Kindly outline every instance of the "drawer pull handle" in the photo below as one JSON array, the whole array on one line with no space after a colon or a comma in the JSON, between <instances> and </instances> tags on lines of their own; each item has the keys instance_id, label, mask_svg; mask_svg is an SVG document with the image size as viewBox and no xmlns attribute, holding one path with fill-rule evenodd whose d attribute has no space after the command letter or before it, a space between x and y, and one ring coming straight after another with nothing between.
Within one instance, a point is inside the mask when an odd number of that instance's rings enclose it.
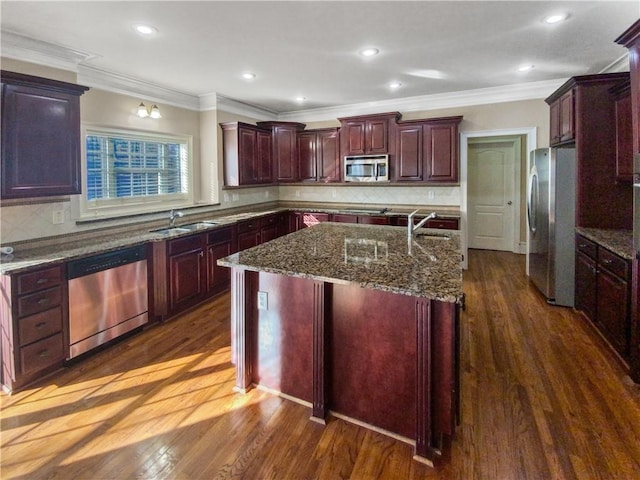
<instances>
[{"instance_id":1,"label":"drawer pull handle","mask_svg":"<svg viewBox=\"0 0 640 480\"><path fill-rule=\"evenodd\" d=\"M49 303L49 299L45 298L41 298L43 299L38 300L37 304L40 305L44 305L48 303Z\"/></svg>"},{"instance_id":2,"label":"drawer pull handle","mask_svg":"<svg viewBox=\"0 0 640 480\"><path fill-rule=\"evenodd\" d=\"M581 248L585 248L589 246L586 244L579 244L580 249Z\"/></svg>"},{"instance_id":3,"label":"drawer pull handle","mask_svg":"<svg viewBox=\"0 0 640 480\"><path fill-rule=\"evenodd\" d=\"M36 283L39 285L43 284L48 282L50 280L47 278L39 278Z\"/></svg>"},{"instance_id":4,"label":"drawer pull handle","mask_svg":"<svg viewBox=\"0 0 640 480\"><path fill-rule=\"evenodd\" d=\"M47 349L40 351L38 354L39 357L48 357L49 355L49 350Z\"/></svg>"},{"instance_id":5,"label":"drawer pull handle","mask_svg":"<svg viewBox=\"0 0 640 480\"><path fill-rule=\"evenodd\" d=\"M45 327L48 324L45 322L41 322L35 325L35 326L37 329L41 329Z\"/></svg>"},{"instance_id":6,"label":"drawer pull handle","mask_svg":"<svg viewBox=\"0 0 640 480\"><path fill-rule=\"evenodd\" d=\"M604 259L603 262L608 265L612 263L612 260L610 259Z\"/></svg>"}]
</instances>

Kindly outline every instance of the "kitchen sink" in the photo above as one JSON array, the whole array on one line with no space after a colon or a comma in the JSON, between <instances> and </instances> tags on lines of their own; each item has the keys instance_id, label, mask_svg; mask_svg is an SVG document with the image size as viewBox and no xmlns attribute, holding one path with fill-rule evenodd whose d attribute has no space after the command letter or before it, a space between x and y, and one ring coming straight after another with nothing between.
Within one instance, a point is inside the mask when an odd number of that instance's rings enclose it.
<instances>
[{"instance_id":1,"label":"kitchen sink","mask_svg":"<svg viewBox=\"0 0 640 480\"><path fill-rule=\"evenodd\" d=\"M164 235L169 235L173 234L184 233L192 231L192 229L184 227L172 227L170 228L165 228L154 230L151 231L154 233L158 233Z\"/></svg>"},{"instance_id":2,"label":"kitchen sink","mask_svg":"<svg viewBox=\"0 0 640 480\"><path fill-rule=\"evenodd\" d=\"M218 222L202 221L204 222L199 222L185 225L181 228L186 228L190 230L200 230L210 228L218 224Z\"/></svg>"},{"instance_id":3,"label":"kitchen sink","mask_svg":"<svg viewBox=\"0 0 640 480\"><path fill-rule=\"evenodd\" d=\"M164 235L168 235L185 233L190 232L207 229L212 227L218 224L218 222L203 221L190 224L183 225L178 227L171 227L152 230L153 233L158 233Z\"/></svg>"}]
</instances>

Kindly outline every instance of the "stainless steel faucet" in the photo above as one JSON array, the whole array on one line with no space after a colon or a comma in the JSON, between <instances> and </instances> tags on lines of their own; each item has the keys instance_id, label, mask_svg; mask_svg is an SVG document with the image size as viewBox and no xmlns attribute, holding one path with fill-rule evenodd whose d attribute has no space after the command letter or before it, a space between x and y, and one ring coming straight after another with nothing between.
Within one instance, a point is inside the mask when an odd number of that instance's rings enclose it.
<instances>
[{"instance_id":1,"label":"stainless steel faucet","mask_svg":"<svg viewBox=\"0 0 640 480\"><path fill-rule=\"evenodd\" d=\"M169 217L169 222L170 220L169 227L171 228L175 226L175 222L177 217L183 217L183 213L179 211L176 211L172 209L170 212Z\"/></svg>"},{"instance_id":2,"label":"stainless steel faucet","mask_svg":"<svg viewBox=\"0 0 640 480\"><path fill-rule=\"evenodd\" d=\"M431 212L428 216L421 220L416 224L414 225L413 221L414 215L420 210L416 210L408 215L407 232L407 238L410 243L414 232L418 229L422 227L426 222L432 219L437 217L436 212Z\"/></svg>"}]
</instances>

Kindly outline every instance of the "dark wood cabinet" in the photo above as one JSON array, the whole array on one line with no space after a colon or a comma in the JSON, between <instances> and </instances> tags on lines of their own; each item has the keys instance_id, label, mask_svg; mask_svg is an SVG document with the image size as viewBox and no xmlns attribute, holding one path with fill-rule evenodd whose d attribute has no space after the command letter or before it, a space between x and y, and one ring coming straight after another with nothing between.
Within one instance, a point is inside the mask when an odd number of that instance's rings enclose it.
<instances>
[{"instance_id":1,"label":"dark wood cabinet","mask_svg":"<svg viewBox=\"0 0 640 480\"><path fill-rule=\"evenodd\" d=\"M304 124L293 122L258 122L257 125L271 132L272 144L272 156L275 172L274 181L283 183L290 182L296 182L300 180L300 174L298 169L297 134L305 128Z\"/></svg>"},{"instance_id":2,"label":"dark wood cabinet","mask_svg":"<svg viewBox=\"0 0 640 480\"><path fill-rule=\"evenodd\" d=\"M284 234L289 233L288 228L288 215L284 213L276 213L239 222L237 226L237 232L238 252L272 240Z\"/></svg>"},{"instance_id":3,"label":"dark wood cabinet","mask_svg":"<svg viewBox=\"0 0 640 480\"><path fill-rule=\"evenodd\" d=\"M290 232L301 230L299 229L310 227L319 223L324 222L330 221L330 214L326 213L304 212L291 212L289 217L290 227Z\"/></svg>"},{"instance_id":4,"label":"dark wood cabinet","mask_svg":"<svg viewBox=\"0 0 640 480\"><path fill-rule=\"evenodd\" d=\"M611 91L615 104L615 136L616 168L616 179L620 182L627 182L631 183L633 180L633 138L632 115L631 89L629 80L615 87Z\"/></svg>"},{"instance_id":5,"label":"dark wood cabinet","mask_svg":"<svg viewBox=\"0 0 640 480\"><path fill-rule=\"evenodd\" d=\"M438 217L433 219L429 220L425 223L424 228L433 228L440 229L459 230L459 220L456 218L440 218ZM393 225L398 226L408 226L408 216L402 216L400 217L396 217L392 223ZM413 218L415 223L416 223L426 217L422 216L417 216Z\"/></svg>"},{"instance_id":6,"label":"dark wood cabinet","mask_svg":"<svg viewBox=\"0 0 640 480\"><path fill-rule=\"evenodd\" d=\"M594 324L621 358L627 362L630 358L631 332L631 317L630 313L631 301L631 267L629 262L603 247L581 235L576 235L575 299L575 308L583 312L588 319Z\"/></svg>"},{"instance_id":7,"label":"dark wood cabinet","mask_svg":"<svg viewBox=\"0 0 640 480\"><path fill-rule=\"evenodd\" d=\"M574 93L572 89L564 93L550 103L550 146L556 146L566 142L570 142L574 140L575 133L574 112Z\"/></svg>"},{"instance_id":8,"label":"dark wood cabinet","mask_svg":"<svg viewBox=\"0 0 640 480\"><path fill-rule=\"evenodd\" d=\"M206 233L207 290L207 294L216 294L226 290L230 287L230 269L223 267L217 265L217 260L232 254L236 251L235 231L234 227L225 227Z\"/></svg>"},{"instance_id":9,"label":"dark wood cabinet","mask_svg":"<svg viewBox=\"0 0 640 480\"><path fill-rule=\"evenodd\" d=\"M79 98L89 87L11 72L1 71L2 91L1 198L21 198L81 194L80 103Z\"/></svg>"},{"instance_id":10,"label":"dark wood cabinet","mask_svg":"<svg viewBox=\"0 0 640 480\"><path fill-rule=\"evenodd\" d=\"M310 181L327 183L340 181L341 177L339 147L339 130L335 128L328 129L310 130L298 133L298 149L299 172L301 181Z\"/></svg>"},{"instance_id":11,"label":"dark wood cabinet","mask_svg":"<svg viewBox=\"0 0 640 480\"><path fill-rule=\"evenodd\" d=\"M5 275L0 276L0 287L3 293L0 299L0 327L2 359L2 384L6 390L13 391L35 381L52 372L63 367L64 360L68 355L67 331L68 319L68 293L63 265L58 265L34 270L11 276Z\"/></svg>"},{"instance_id":12,"label":"dark wood cabinet","mask_svg":"<svg viewBox=\"0 0 640 480\"><path fill-rule=\"evenodd\" d=\"M220 124L223 131L223 147L224 177L226 186L237 186L273 183L273 172L271 136L271 132L253 125L237 122Z\"/></svg>"},{"instance_id":13,"label":"dark wood cabinet","mask_svg":"<svg viewBox=\"0 0 640 480\"><path fill-rule=\"evenodd\" d=\"M545 101L550 105L560 101L560 109L569 104L568 98L571 97L573 107L571 116L561 114L560 124L573 124L571 135L561 132L561 139L551 139L551 145L575 148L577 177L576 208L576 226L591 228L622 229L631 229L633 217L632 208L633 203L631 186L618 181L616 171L616 104L610 90L630 80L628 72L572 77Z\"/></svg>"},{"instance_id":14,"label":"dark wood cabinet","mask_svg":"<svg viewBox=\"0 0 640 480\"><path fill-rule=\"evenodd\" d=\"M341 124L340 134L341 148L341 156L348 155L383 154L393 154L395 147L395 123L400 117L399 112L393 112L389 113L341 118L338 119Z\"/></svg>"},{"instance_id":15,"label":"dark wood cabinet","mask_svg":"<svg viewBox=\"0 0 640 480\"><path fill-rule=\"evenodd\" d=\"M204 247L201 234L197 234L169 241L169 256L168 261L170 285L169 292L170 311L174 314L200 301L204 295L206 287L206 268L204 254Z\"/></svg>"},{"instance_id":16,"label":"dark wood cabinet","mask_svg":"<svg viewBox=\"0 0 640 480\"><path fill-rule=\"evenodd\" d=\"M396 130L396 158L393 179L400 182L409 181L421 181L431 183L459 183L458 128L463 117L457 116L405 122L399 123Z\"/></svg>"},{"instance_id":17,"label":"dark wood cabinet","mask_svg":"<svg viewBox=\"0 0 640 480\"><path fill-rule=\"evenodd\" d=\"M343 223L355 223L359 224L382 225L391 225L391 219L389 216L379 215L365 215L343 214L330 214L330 221L334 222Z\"/></svg>"}]
</instances>

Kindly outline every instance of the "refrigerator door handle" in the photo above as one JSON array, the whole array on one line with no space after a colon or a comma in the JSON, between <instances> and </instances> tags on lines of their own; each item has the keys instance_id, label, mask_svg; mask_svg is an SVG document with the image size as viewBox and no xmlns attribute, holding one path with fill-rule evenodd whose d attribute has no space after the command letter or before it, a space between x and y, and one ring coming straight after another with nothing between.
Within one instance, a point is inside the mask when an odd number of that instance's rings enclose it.
<instances>
[{"instance_id":1,"label":"refrigerator door handle","mask_svg":"<svg viewBox=\"0 0 640 480\"><path fill-rule=\"evenodd\" d=\"M537 174L535 170L530 177L529 193L529 197L527 203L527 213L529 228L532 233L535 233L537 229L536 220L536 213L538 206L539 192L539 188Z\"/></svg>"}]
</instances>

